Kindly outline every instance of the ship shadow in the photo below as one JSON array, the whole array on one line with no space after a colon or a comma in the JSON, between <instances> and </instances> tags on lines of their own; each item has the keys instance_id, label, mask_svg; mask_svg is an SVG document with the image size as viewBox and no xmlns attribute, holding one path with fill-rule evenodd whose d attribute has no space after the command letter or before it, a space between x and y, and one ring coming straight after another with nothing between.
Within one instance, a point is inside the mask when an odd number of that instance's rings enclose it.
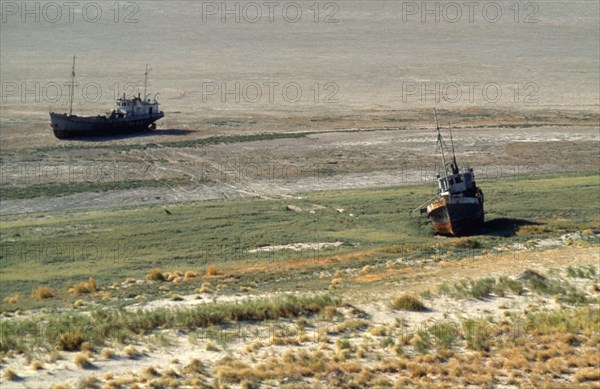
<instances>
[{"instance_id":1,"label":"ship shadow","mask_svg":"<svg viewBox=\"0 0 600 389\"><path fill-rule=\"evenodd\" d=\"M150 130L142 132L133 133L127 134L109 135L97 136L79 137L68 139L73 141L90 142L104 142L108 141L125 139L136 138L140 138L156 136L183 136L191 134L196 132L195 130L179 129L166 129L162 130Z\"/></svg>"},{"instance_id":2,"label":"ship shadow","mask_svg":"<svg viewBox=\"0 0 600 389\"><path fill-rule=\"evenodd\" d=\"M530 221L525 219L509 218L497 218L492 220L486 221L483 226L481 231L481 235L497 236L504 237L510 237L515 236L517 232L521 226L533 225L540 225L540 223Z\"/></svg>"}]
</instances>

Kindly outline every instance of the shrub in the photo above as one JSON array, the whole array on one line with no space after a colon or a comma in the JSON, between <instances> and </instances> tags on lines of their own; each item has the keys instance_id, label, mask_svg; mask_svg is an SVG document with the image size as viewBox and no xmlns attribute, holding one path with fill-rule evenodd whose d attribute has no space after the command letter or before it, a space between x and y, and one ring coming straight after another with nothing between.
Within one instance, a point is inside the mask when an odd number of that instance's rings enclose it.
<instances>
[{"instance_id":1,"label":"shrub","mask_svg":"<svg viewBox=\"0 0 600 389\"><path fill-rule=\"evenodd\" d=\"M337 311L336 307L332 306L328 306L324 308L323 313L326 317L331 318L332 318L338 315L338 311Z\"/></svg>"},{"instance_id":2,"label":"shrub","mask_svg":"<svg viewBox=\"0 0 600 389\"><path fill-rule=\"evenodd\" d=\"M199 276L199 273L194 271L187 271L186 273L185 271L184 277L185 279L189 279L194 278Z\"/></svg>"},{"instance_id":3,"label":"shrub","mask_svg":"<svg viewBox=\"0 0 600 389\"><path fill-rule=\"evenodd\" d=\"M523 284L519 280L515 280L504 277L500 277L496 284L493 288L494 293L499 296L504 296L507 290L509 290L516 295L522 295L525 290Z\"/></svg>"},{"instance_id":4,"label":"shrub","mask_svg":"<svg viewBox=\"0 0 600 389\"><path fill-rule=\"evenodd\" d=\"M160 373L152 366L148 366L143 369L142 370L142 375L146 377L155 377L160 376Z\"/></svg>"},{"instance_id":5,"label":"shrub","mask_svg":"<svg viewBox=\"0 0 600 389\"><path fill-rule=\"evenodd\" d=\"M431 341L430 336L428 332L424 330L420 330L415 334L414 334L409 343L414 347L416 351L422 354L426 354L431 346Z\"/></svg>"},{"instance_id":6,"label":"shrub","mask_svg":"<svg viewBox=\"0 0 600 389\"><path fill-rule=\"evenodd\" d=\"M69 332L61 334L57 342L56 346L58 350L65 351L79 351L82 345L85 340L83 336L80 332Z\"/></svg>"},{"instance_id":7,"label":"shrub","mask_svg":"<svg viewBox=\"0 0 600 389\"><path fill-rule=\"evenodd\" d=\"M90 277L88 281L86 282L81 282L79 283L75 286L68 289L69 294L84 294L94 292L98 291L97 290L97 285L93 277Z\"/></svg>"},{"instance_id":8,"label":"shrub","mask_svg":"<svg viewBox=\"0 0 600 389\"><path fill-rule=\"evenodd\" d=\"M187 375L192 374L200 374L204 373L205 369L204 365L199 359L195 358L191 360L189 364L184 367L182 372Z\"/></svg>"},{"instance_id":9,"label":"shrub","mask_svg":"<svg viewBox=\"0 0 600 389\"><path fill-rule=\"evenodd\" d=\"M451 348L454 343L460 334L459 330L456 324L451 322L439 322L429 327L428 332L434 337L435 343L439 348L446 349Z\"/></svg>"},{"instance_id":10,"label":"shrub","mask_svg":"<svg viewBox=\"0 0 600 389\"><path fill-rule=\"evenodd\" d=\"M217 269L215 265L209 265L207 268L206 272L206 276L215 276L218 274Z\"/></svg>"},{"instance_id":11,"label":"shrub","mask_svg":"<svg viewBox=\"0 0 600 389\"><path fill-rule=\"evenodd\" d=\"M490 277L479 280L470 282L470 288L469 295L474 298L479 299L487 297L491 293L495 283L495 279Z\"/></svg>"},{"instance_id":12,"label":"shrub","mask_svg":"<svg viewBox=\"0 0 600 389\"><path fill-rule=\"evenodd\" d=\"M86 305L84 301L82 300L77 300L73 303L73 307L76 308L82 307Z\"/></svg>"},{"instance_id":13,"label":"shrub","mask_svg":"<svg viewBox=\"0 0 600 389\"><path fill-rule=\"evenodd\" d=\"M93 277L89 277L89 279L87 283L88 286L91 291L97 291L97 285Z\"/></svg>"},{"instance_id":14,"label":"shrub","mask_svg":"<svg viewBox=\"0 0 600 389\"><path fill-rule=\"evenodd\" d=\"M90 342L86 341L85 341L81 344L80 349L82 351L91 353L95 352L95 348Z\"/></svg>"},{"instance_id":15,"label":"shrub","mask_svg":"<svg viewBox=\"0 0 600 389\"><path fill-rule=\"evenodd\" d=\"M42 299L46 299L54 297L55 295L53 290L47 287L40 287L38 288L32 292L32 297L35 298Z\"/></svg>"},{"instance_id":16,"label":"shrub","mask_svg":"<svg viewBox=\"0 0 600 389\"><path fill-rule=\"evenodd\" d=\"M551 280L544 277L543 278L533 277L528 280L528 287L533 291L540 294L549 295L565 294L567 290L564 288L569 286L569 284L565 282L560 282L555 280Z\"/></svg>"},{"instance_id":17,"label":"shrub","mask_svg":"<svg viewBox=\"0 0 600 389\"><path fill-rule=\"evenodd\" d=\"M3 374L3 378L10 381L15 381L19 379L20 378L14 371L10 369L6 369Z\"/></svg>"},{"instance_id":18,"label":"shrub","mask_svg":"<svg viewBox=\"0 0 600 389\"><path fill-rule=\"evenodd\" d=\"M123 352L128 358L133 359L140 357L142 354L132 345L127 345L123 350Z\"/></svg>"},{"instance_id":19,"label":"shrub","mask_svg":"<svg viewBox=\"0 0 600 389\"><path fill-rule=\"evenodd\" d=\"M5 303L10 304L15 304L19 301L21 297L19 293L11 295L5 297L3 300Z\"/></svg>"},{"instance_id":20,"label":"shrub","mask_svg":"<svg viewBox=\"0 0 600 389\"><path fill-rule=\"evenodd\" d=\"M76 355L75 355L73 359L73 362L79 367L85 369L91 367L92 365L86 353L80 353Z\"/></svg>"},{"instance_id":21,"label":"shrub","mask_svg":"<svg viewBox=\"0 0 600 389\"><path fill-rule=\"evenodd\" d=\"M30 366L32 370L36 371L44 369L43 368L43 364L42 362L38 360L33 360L35 361L32 361Z\"/></svg>"},{"instance_id":22,"label":"shrub","mask_svg":"<svg viewBox=\"0 0 600 389\"><path fill-rule=\"evenodd\" d=\"M202 284L200 288L197 288L193 291L196 293L210 293L211 291L211 284L206 282Z\"/></svg>"},{"instance_id":23,"label":"shrub","mask_svg":"<svg viewBox=\"0 0 600 389\"><path fill-rule=\"evenodd\" d=\"M146 279L150 281L165 281L165 278L163 274L159 268L155 268L151 270L146 274Z\"/></svg>"},{"instance_id":24,"label":"shrub","mask_svg":"<svg viewBox=\"0 0 600 389\"><path fill-rule=\"evenodd\" d=\"M462 331L467 342L467 347L473 350L489 351L490 347L491 333L491 328L488 322L484 320L475 320L469 319L462 322Z\"/></svg>"},{"instance_id":25,"label":"shrub","mask_svg":"<svg viewBox=\"0 0 600 389\"><path fill-rule=\"evenodd\" d=\"M110 348L103 348L101 351L101 356L105 359L113 359L116 354L115 350L114 350Z\"/></svg>"},{"instance_id":26,"label":"shrub","mask_svg":"<svg viewBox=\"0 0 600 389\"><path fill-rule=\"evenodd\" d=\"M474 281L470 279L463 279L451 286L445 283L441 284L438 289L439 294L447 295L456 298L470 298L481 299L489 296L492 291L495 291L498 295L503 296L506 289L510 286L506 283L498 285L497 286L495 278L488 277L488 278L481 279ZM519 285L515 282L510 285L516 289Z\"/></svg>"},{"instance_id":27,"label":"shrub","mask_svg":"<svg viewBox=\"0 0 600 389\"><path fill-rule=\"evenodd\" d=\"M423 311L427 310L427 308L418 296L413 294L403 294L396 297L392 300L391 305L392 309L396 310L417 311Z\"/></svg>"},{"instance_id":28,"label":"shrub","mask_svg":"<svg viewBox=\"0 0 600 389\"><path fill-rule=\"evenodd\" d=\"M529 282L533 279L535 279L539 281L543 281L547 280L547 278L538 272L535 271L530 269L526 269L520 276L519 279L522 280Z\"/></svg>"}]
</instances>

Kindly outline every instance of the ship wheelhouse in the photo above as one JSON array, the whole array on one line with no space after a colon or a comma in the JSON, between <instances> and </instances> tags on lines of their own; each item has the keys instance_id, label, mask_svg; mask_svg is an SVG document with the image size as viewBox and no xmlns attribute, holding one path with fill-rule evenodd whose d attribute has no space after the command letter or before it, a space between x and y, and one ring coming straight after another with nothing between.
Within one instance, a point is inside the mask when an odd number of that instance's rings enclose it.
<instances>
[{"instance_id":1,"label":"ship wheelhouse","mask_svg":"<svg viewBox=\"0 0 600 389\"><path fill-rule=\"evenodd\" d=\"M443 177L438 176L439 194L442 195L447 195L471 197L477 196L478 190L474 176L473 169L471 168L466 168L467 172L461 173L458 168L451 164L450 174Z\"/></svg>"},{"instance_id":2,"label":"ship wheelhouse","mask_svg":"<svg viewBox=\"0 0 600 389\"><path fill-rule=\"evenodd\" d=\"M160 114L159 104L157 100L157 96L154 96L153 102L147 96L144 101L140 95L131 99L126 98L125 93L121 98L117 99L117 107L115 111L113 111L112 116L117 116L121 118L126 117L150 117Z\"/></svg>"}]
</instances>

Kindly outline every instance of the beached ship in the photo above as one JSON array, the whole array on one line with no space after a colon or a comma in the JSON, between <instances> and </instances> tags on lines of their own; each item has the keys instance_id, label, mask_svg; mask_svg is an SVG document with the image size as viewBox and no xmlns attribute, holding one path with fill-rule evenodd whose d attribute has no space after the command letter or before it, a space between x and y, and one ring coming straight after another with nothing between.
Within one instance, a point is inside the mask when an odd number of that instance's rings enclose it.
<instances>
[{"instance_id":1,"label":"beached ship","mask_svg":"<svg viewBox=\"0 0 600 389\"><path fill-rule=\"evenodd\" d=\"M472 167L464 166L461 170L457 163L455 155L451 129L449 127L451 144L451 161L446 163L446 155L450 153L442 136L435 111L437 134L437 147L441 150L442 168L441 172L437 174L438 194L420 207L421 214L426 214L430 219L437 234L449 236L459 236L477 232L482 228L484 220L484 196L482 190L477 187Z\"/></svg>"},{"instance_id":2,"label":"beached ship","mask_svg":"<svg viewBox=\"0 0 600 389\"><path fill-rule=\"evenodd\" d=\"M75 57L73 57L72 77L69 92L69 113L60 114L50 111L51 126L56 137L60 139L78 138L96 136L107 136L134 133L156 128L155 122L164 116L164 112L160 111L156 93L152 99L146 94L149 67L146 65L144 88L144 95L131 98L126 98L125 94L117 100L117 107L111 112L104 115L83 117L72 114L72 110L75 80Z\"/></svg>"}]
</instances>

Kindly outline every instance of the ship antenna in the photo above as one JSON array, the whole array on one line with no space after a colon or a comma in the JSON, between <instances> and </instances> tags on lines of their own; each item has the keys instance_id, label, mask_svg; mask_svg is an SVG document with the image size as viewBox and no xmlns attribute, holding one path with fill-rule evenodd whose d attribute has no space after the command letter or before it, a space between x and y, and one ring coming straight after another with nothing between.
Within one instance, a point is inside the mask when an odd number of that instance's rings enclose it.
<instances>
[{"instance_id":1,"label":"ship antenna","mask_svg":"<svg viewBox=\"0 0 600 389\"><path fill-rule=\"evenodd\" d=\"M72 109L74 92L75 76L75 54L73 57L73 61L70 87L69 94L69 105L70 103L69 112L69 116L73 115L72 114Z\"/></svg>"},{"instance_id":2,"label":"ship antenna","mask_svg":"<svg viewBox=\"0 0 600 389\"><path fill-rule=\"evenodd\" d=\"M148 78L148 73L153 69L149 68L149 66L147 63L146 66L145 74L144 89L144 101L146 101L147 88Z\"/></svg>"},{"instance_id":3,"label":"ship antenna","mask_svg":"<svg viewBox=\"0 0 600 389\"><path fill-rule=\"evenodd\" d=\"M434 114L436 122L436 128L438 136L437 138L437 142L440 146L442 156L442 160L445 177L446 185L449 191L449 183L448 174L446 166L444 150L444 143L441 134L436 111L434 107Z\"/></svg>"},{"instance_id":4,"label":"ship antenna","mask_svg":"<svg viewBox=\"0 0 600 389\"><path fill-rule=\"evenodd\" d=\"M453 174L458 174L458 166L456 161L455 152L453 141L452 133L450 123L448 123L449 130L451 143L452 151L452 157L454 166L453 167Z\"/></svg>"}]
</instances>

